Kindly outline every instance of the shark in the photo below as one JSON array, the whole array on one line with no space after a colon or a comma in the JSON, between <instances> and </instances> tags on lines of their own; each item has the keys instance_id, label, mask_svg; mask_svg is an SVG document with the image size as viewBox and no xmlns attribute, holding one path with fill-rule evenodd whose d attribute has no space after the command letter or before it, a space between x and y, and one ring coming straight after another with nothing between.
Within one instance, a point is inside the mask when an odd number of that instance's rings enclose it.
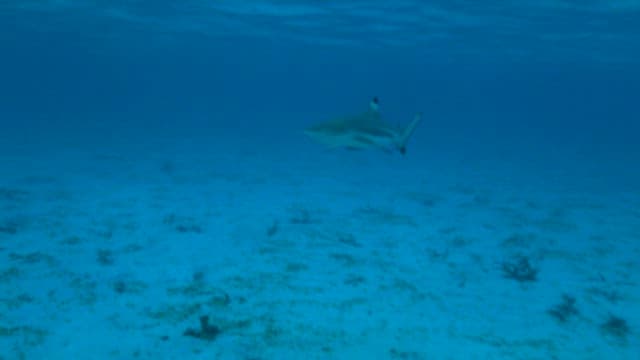
<instances>
[{"instance_id":1,"label":"shark","mask_svg":"<svg viewBox=\"0 0 640 360\"><path fill-rule=\"evenodd\" d=\"M357 150L380 149L386 152L392 152L397 151L402 154L406 154L407 144L421 120L422 113L417 113L409 124L403 127L397 126L386 121L380 115L378 98L374 97L370 102L368 111L360 113L336 118L313 125L304 131L311 139L330 148L344 148L350 150Z\"/></svg>"}]
</instances>

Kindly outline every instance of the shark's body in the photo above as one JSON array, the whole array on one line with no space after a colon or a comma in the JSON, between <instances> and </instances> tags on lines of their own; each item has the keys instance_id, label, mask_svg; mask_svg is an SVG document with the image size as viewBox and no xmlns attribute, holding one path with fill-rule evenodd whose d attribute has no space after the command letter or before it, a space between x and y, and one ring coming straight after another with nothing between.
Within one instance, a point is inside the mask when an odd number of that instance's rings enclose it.
<instances>
[{"instance_id":1,"label":"shark's body","mask_svg":"<svg viewBox=\"0 0 640 360\"><path fill-rule=\"evenodd\" d=\"M405 155L407 143L421 119L421 114L417 114L408 126L401 128L385 121L381 117L378 108L378 101L375 97L371 102L369 110L360 114L338 118L317 124L305 130L306 134L316 141L331 148L344 148L352 150L379 149L387 151L396 150Z\"/></svg>"}]
</instances>

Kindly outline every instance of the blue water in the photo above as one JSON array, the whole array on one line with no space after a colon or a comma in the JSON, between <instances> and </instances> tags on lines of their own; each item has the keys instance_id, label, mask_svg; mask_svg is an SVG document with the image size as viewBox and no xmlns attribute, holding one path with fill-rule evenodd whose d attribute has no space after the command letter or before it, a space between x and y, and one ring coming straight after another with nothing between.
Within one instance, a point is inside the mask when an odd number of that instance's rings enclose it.
<instances>
[{"instance_id":1,"label":"blue water","mask_svg":"<svg viewBox=\"0 0 640 360\"><path fill-rule=\"evenodd\" d=\"M319 359L460 359L479 358L638 359L640 346L640 141L640 2L636 1L327 1L117 1L30 0L0 2L0 283L0 359L132 358ZM404 125L420 110L425 115L404 156L377 151L328 150L303 135L308 126L344 114L365 111L372 96L380 98L382 117ZM504 268L524 255L538 271L535 281L510 278ZM209 316L221 332L211 340L183 335L186 328L197 328L199 316ZM578 309L562 319L552 314L566 294Z\"/></svg>"}]
</instances>

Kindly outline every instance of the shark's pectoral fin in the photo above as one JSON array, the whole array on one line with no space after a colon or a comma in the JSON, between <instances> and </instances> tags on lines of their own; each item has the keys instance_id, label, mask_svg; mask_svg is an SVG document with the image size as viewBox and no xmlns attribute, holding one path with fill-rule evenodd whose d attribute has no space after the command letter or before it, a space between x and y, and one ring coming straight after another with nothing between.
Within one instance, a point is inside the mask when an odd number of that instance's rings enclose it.
<instances>
[{"instance_id":1,"label":"shark's pectoral fin","mask_svg":"<svg viewBox=\"0 0 640 360\"><path fill-rule=\"evenodd\" d=\"M404 130L401 134L397 144L398 149L402 154L406 154L406 146L410 137L411 137L415 130L417 126L420 122L422 117L422 113L417 113L412 121Z\"/></svg>"}]
</instances>

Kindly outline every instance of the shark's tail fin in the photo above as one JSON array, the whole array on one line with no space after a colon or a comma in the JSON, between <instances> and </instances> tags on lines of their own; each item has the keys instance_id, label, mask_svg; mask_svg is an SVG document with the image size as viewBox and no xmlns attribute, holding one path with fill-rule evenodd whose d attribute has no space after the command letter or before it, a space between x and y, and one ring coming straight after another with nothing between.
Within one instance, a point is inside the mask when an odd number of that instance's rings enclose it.
<instances>
[{"instance_id":1,"label":"shark's tail fin","mask_svg":"<svg viewBox=\"0 0 640 360\"><path fill-rule=\"evenodd\" d=\"M410 137L411 137L415 130L417 126L420 122L422 117L422 113L417 113L412 121L404 130L398 142L397 146L400 153L405 154L406 152L406 146Z\"/></svg>"}]
</instances>

